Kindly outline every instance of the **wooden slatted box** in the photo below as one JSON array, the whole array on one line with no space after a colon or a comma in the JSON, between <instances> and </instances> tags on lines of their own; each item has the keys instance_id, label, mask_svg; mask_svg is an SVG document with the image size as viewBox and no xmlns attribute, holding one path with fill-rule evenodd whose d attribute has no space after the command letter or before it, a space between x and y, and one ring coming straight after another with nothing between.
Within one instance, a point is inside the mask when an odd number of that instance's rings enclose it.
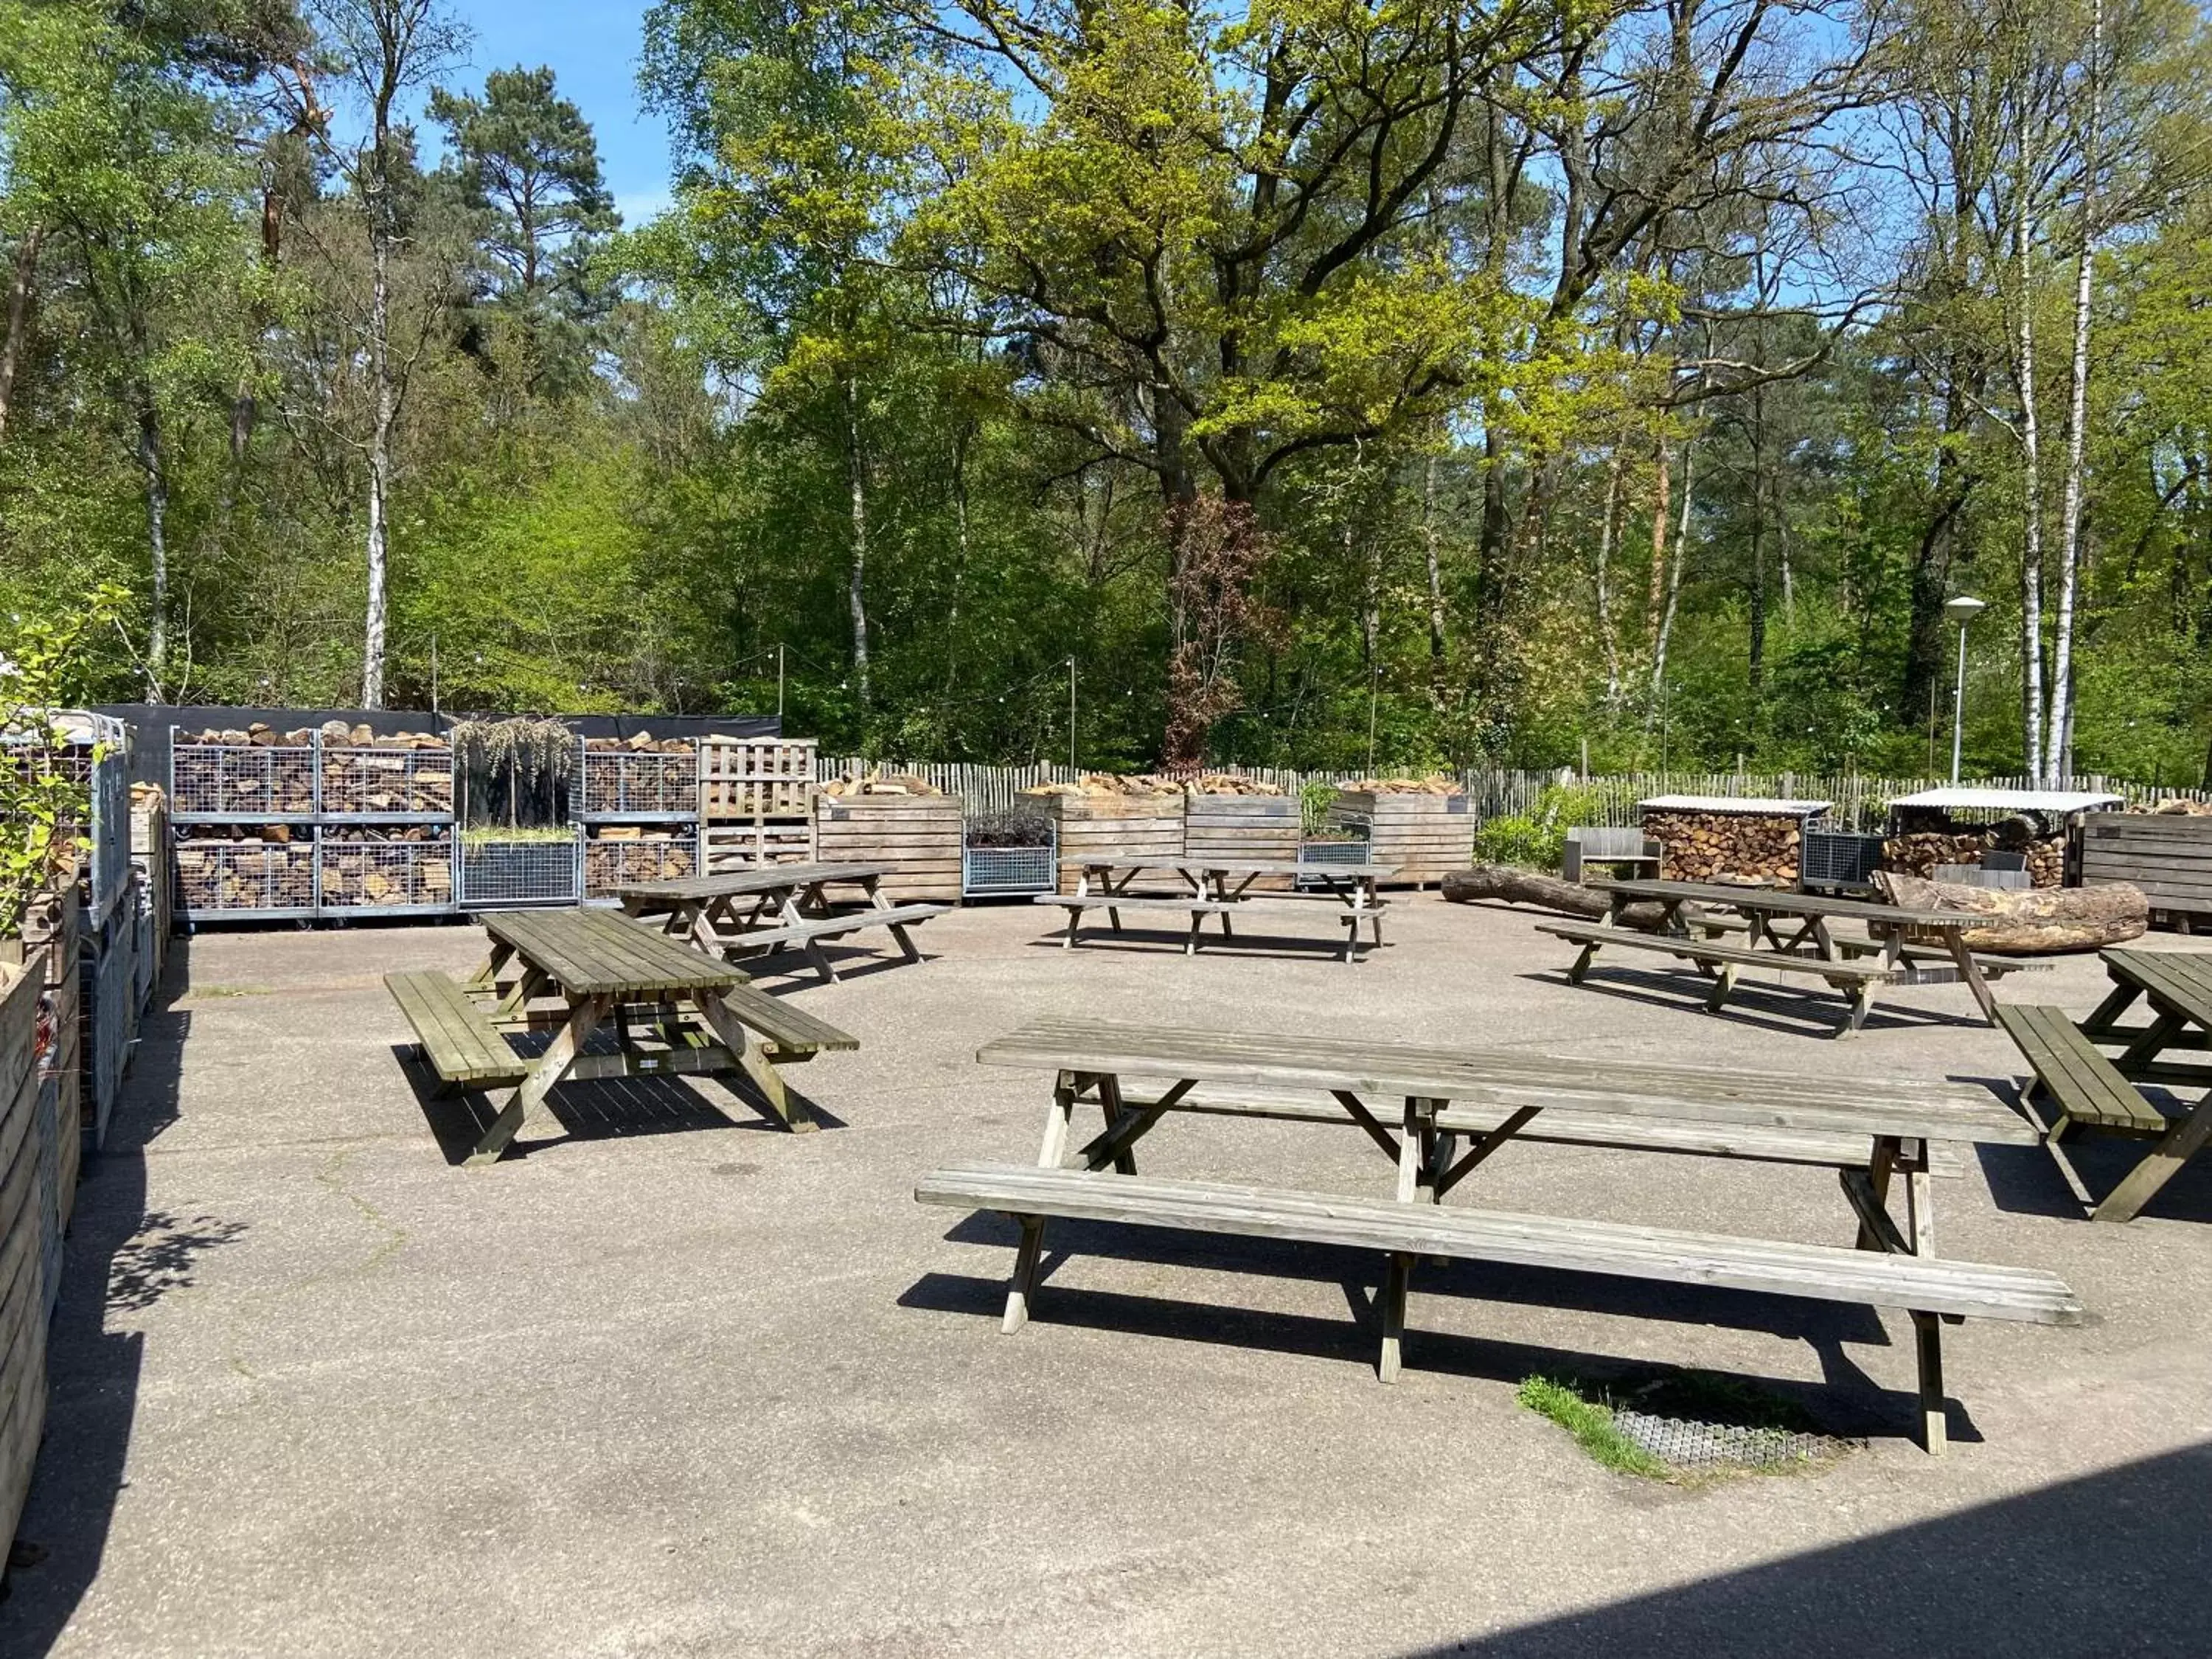
<instances>
[{"instance_id":1,"label":"wooden slatted box","mask_svg":"<svg viewBox=\"0 0 2212 1659\"><path fill-rule=\"evenodd\" d=\"M2080 868L2082 885L2128 882L2142 889L2153 911L2168 914L2193 929L2212 927L2212 816L2094 812L2081 817Z\"/></svg>"},{"instance_id":2,"label":"wooden slatted box","mask_svg":"<svg viewBox=\"0 0 2212 1659\"><path fill-rule=\"evenodd\" d=\"M1397 866L1396 874L1385 884L1422 886L1438 881L1449 871L1466 868L1472 863L1474 819L1465 795L1409 792L1340 790L1328 810L1327 821L1331 827L1364 830L1371 860Z\"/></svg>"},{"instance_id":3,"label":"wooden slatted box","mask_svg":"<svg viewBox=\"0 0 2212 1659\"><path fill-rule=\"evenodd\" d=\"M963 801L956 797L879 795L817 796L814 820L814 854L822 863L857 862L887 865L892 872L882 883L883 890L901 902L960 902L965 816Z\"/></svg>"},{"instance_id":4,"label":"wooden slatted box","mask_svg":"<svg viewBox=\"0 0 2212 1659\"><path fill-rule=\"evenodd\" d=\"M1302 828L1300 800L1294 795L1242 795L1192 792L1186 799L1185 853L1194 859L1216 858L1231 861L1297 861ZM1253 884L1254 890L1285 889L1292 884L1289 878L1268 877Z\"/></svg>"},{"instance_id":5,"label":"wooden slatted box","mask_svg":"<svg viewBox=\"0 0 2212 1659\"><path fill-rule=\"evenodd\" d=\"M1043 797L1048 815L1056 824L1059 858L1058 891L1074 892L1086 861L1155 861L1170 865L1184 855L1185 797L1178 793L1140 795L1052 794Z\"/></svg>"},{"instance_id":6,"label":"wooden slatted box","mask_svg":"<svg viewBox=\"0 0 2212 1659\"><path fill-rule=\"evenodd\" d=\"M44 1419L46 1395L46 1297L51 1254L58 1248L58 1228L50 1221L57 1149L39 1110L42 1079L37 1047L44 985L40 973L22 968L0 968L0 1522L12 1538L27 1495Z\"/></svg>"}]
</instances>

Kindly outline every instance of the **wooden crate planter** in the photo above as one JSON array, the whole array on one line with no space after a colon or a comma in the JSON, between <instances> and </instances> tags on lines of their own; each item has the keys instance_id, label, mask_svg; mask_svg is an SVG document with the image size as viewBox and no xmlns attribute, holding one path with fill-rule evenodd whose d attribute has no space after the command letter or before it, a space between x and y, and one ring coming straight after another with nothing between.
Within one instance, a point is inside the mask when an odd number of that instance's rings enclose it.
<instances>
[{"instance_id":1,"label":"wooden crate planter","mask_svg":"<svg viewBox=\"0 0 2212 1659\"><path fill-rule=\"evenodd\" d=\"M60 1176L58 1135L43 1121L39 1042L44 979L33 968L0 969L0 1145L12 1154L0 1166L0 1524L12 1539L27 1495L44 1422L46 1397L46 1284L58 1277Z\"/></svg>"},{"instance_id":2,"label":"wooden crate planter","mask_svg":"<svg viewBox=\"0 0 2212 1659\"><path fill-rule=\"evenodd\" d=\"M2080 879L2084 886L2123 882L2131 883L2142 890L2154 913L2166 914L2187 931L2212 930L2212 816L2094 812L2081 819Z\"/></svg>"},{"instance_id":3,"label":"wooden crate planter","mask_svg":"<svg viewBox=\"0 0 2212 1659\"><path fill-rule=\"evenodd\" d=\"M1472 863L1474 820L1465 795L1340 789L1328 810L1327 821L1332 828L1364 830L1370 858L1378 864L1396 866L1396 873L1383 884L1424 886Z\"/></svg>"},{"instance_id":4,"label":"wooden crate planter","mask_svg":"<svg viewBox=\"0 0 2212 1659\"><path fill-rule=\"evenodd\" d=\"M1301 802L1296 796L1233 795L1192 793L1186 800L1185 853L1193 859L1214 858L1230 861L1297 861L1302 836ZM1291 878L1270 877L1254 884L1255 890L1287 888Z\"/></svg>"},{"instance_id":5,"label":"wooden crate planter","mask_svg":"<svg viewBox=\"0 0 2212 1659\"><path fill-rule=\"evenodd\" d=\"M1058 891L1073 892L1087 862L1155 862L1170 866L1183 856L1184 797L1180 793L1154 795L1050 795L1042 797L1047 815L1055 824L1059 857Z\"/></svg>"},{"instance_id":6,"label":"wooden crate planter","mask_svg":"<svg viewBox=\"0 0 2212 1659\"><path fill-rule=\"evenodd\" d=\"M822 862L860 862L888 866L891 872L882 881L883 890L899 901L958 903L961 898L965 813L963 800L951 797L878 795L842 798L823 795L817 798L814 823L815 856Z\"/></svg>"}]
</instances>

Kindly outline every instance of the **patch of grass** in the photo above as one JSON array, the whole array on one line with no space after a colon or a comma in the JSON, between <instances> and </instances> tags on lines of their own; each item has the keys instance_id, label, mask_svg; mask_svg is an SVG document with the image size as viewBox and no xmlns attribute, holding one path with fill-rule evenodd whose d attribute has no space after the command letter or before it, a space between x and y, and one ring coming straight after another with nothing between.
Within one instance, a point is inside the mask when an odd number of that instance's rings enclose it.
<instances>
[{"instance_id":1,"label":"patch of grass","mask_svg":"<svg viewBox=\"0 0 2212 1659\"><path fill-rule=\"evenodd\" d=\"M272 994L276 988L258 984L210 984L191 986L185 994L191 1000L234 998Z\"/></svg>"},{"instance_id":2,"label":"patch of grass","mask_svg":"<svg viewBox=\"0 0 2212 1659\"><path fill-rule=\"evenodd\" d=\"M1610 1404L1589 1399L1571 1382L1534 1375L1523 1382L1516 1393L1517 1402L1565 1428L1590 1456L1604 1467L1623 1474L1661 1480L1671 1480L1675 1473L1668 1465L1626 1438L1616 1425Z\"/></svg>"}]
</instances>

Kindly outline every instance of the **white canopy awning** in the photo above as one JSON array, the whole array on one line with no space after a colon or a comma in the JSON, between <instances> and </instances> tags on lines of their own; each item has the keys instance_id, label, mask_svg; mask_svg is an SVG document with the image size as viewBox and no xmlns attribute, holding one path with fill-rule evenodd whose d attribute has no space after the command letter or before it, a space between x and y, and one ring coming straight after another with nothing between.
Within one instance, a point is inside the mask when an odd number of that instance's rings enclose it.
<instances>
[{"instance_id":1,"label":"white canopy awning","mask_svg":"<svg viewBox=\"0 0 2212 1659\"><path fill-rule=\"evenodd\" d=\"M1832 803L1823 800L1804 800L1749 797L1719 797L1671 795L1646 799L1638 804L1641 810L1743 814L1760 816L1810 817L1828 812Z\"/></svg>"},{"instance_id":2,"label":"white canopy awning","mask_svg":"<svg viewBox=\"0 0 2212 1659\"><path fill-rule=\"evenodd\" d=\"M2018 789L1997 787L1955 786L1939 787L1892 799L1893 807L1915 807L1946 810L1980 810L2069 814L2123 805L2123 797L2106 793Z\"/></svg>"}]
</instances>

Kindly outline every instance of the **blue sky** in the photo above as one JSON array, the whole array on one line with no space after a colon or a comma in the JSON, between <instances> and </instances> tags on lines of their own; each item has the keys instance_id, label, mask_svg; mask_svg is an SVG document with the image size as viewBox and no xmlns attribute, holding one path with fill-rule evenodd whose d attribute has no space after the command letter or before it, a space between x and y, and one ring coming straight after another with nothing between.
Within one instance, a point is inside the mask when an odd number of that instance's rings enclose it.
<instances>
[{"instance_id":1,"label":"blue sky","mask_svg":"<svg viewBox=\"0 0 2212 1659\"><path fill-rule=\"evenodd\" d=\"M664 125L639 109L635 82L647 0L452 0L456 13L475 33L469 62L443 77L456 89L479 90L486 74L495 68L551 66L561 94L576 103L595 130L606 180L629 226L635 226L668 202L669 165Z\"/></svg>"}]
</instances>

